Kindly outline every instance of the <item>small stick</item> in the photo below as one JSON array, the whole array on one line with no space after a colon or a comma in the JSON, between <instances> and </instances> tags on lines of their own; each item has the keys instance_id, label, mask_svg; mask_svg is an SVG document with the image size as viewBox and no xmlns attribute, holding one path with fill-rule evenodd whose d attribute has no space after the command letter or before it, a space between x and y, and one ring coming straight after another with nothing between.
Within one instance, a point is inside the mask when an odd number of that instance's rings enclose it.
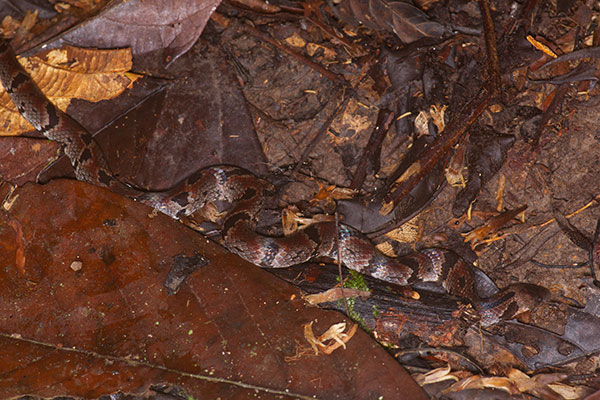
<instances>
[{"instance_id":1,"label":"small stick","mask_svg":"<svg viewBox=\"0 0 600 400\"><path fill-rule=\"evenodd\" d=\"M499 92L501 85L501 78L496 42L495 31L490 9L489 0L478 0L479 8L483 18L484 34L485 38L488 66L492 84L492 96L496 96Z\"/></svg>"},{"instance_id":2,"label":"small stick","mask_svg":"<svg viewBox=\"0 0 600 400\"><path fill-rule=\"evenodd\" d=\"M393 207L389 207L389 214L401 199L411 191L416 185L444 156L454 146L488 106L491 97L488 92L484 92L481 96L476 97L463 108L463 112L458 113L453 119L445 131L444 135L438 137L432 144L427 152L426 152L406 170L411 174L406 173L398 179L396 183L391 186L385 201L392 202Z\"/></svg>"},{"instance_id":3,"label":"small stick","mask_svg":"<svg viewBox=\"0 0 600 400\"><path fill-rule=\"evenodd\" d=\"M302 63L317 71L327 78L336 83L340 83L344 85L348 85L345 79L339 75L334 73L322 66L305 57L293 50L280 44L257 29L248 25L243 25L243 29L245 30L254 36L272 45L283 52L292 56Z\"/></svg>"},{"instance_id":4,"label":"small stick","mask_svg":"<svg viewBox=\"0 0 600 400\"><path fill-rule=\"evenodd\" d=\"M384 139L390 127L393 120L393 113L386 109L380 109L375 127L373 131L359 163L357 167L350 186L351 189L360 189L364 182L367 172L369 162L375 171L379 169L379 162L381 151L381 147Z\"/></svg>"}]
</instances>

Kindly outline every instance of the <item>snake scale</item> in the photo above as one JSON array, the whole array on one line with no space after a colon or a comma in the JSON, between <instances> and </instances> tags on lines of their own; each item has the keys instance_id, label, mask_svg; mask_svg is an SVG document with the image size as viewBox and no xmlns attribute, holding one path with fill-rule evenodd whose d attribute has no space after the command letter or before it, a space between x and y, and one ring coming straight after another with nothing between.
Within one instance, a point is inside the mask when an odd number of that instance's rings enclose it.
<instances>
[{"instance_id":1,"label":"snake scale","mask_svg":"<svg viewBox=\"0 0 600 400\"><path fill-rule=\"evenodd\" d=\"M170 190L162 192L147 192L128 186L117 179L111 171L99 146L91 134L69 115L57 109L45 96L17 61L15 54L7 40L0 38L0 80L20 113L44 136L63 145L65 154L69 157L78 180L101 186L150 206L176 219L190 215L207 204L222 200L232 205L223 218L222 236L227 249L254 264L266 268L282 268L325 256L335 259L339 257L348 268L384 281L403 286L418 282L437 282L450 294L469 300L481 316L481 324L486 326L514 316L531 308L547 297L547 290L538 286L522 283L513 284L491 297L482 299L476 293L472 267L453 252L441 249L428 249L399 258L391 259L380 253L364 235L350 226L328 222L316 223L303 230L286 237L268 237L255 232L257 219L264 205L265 191L271 186L241 167L218 165L200 170Z\"/></svg>"}]
</instances>

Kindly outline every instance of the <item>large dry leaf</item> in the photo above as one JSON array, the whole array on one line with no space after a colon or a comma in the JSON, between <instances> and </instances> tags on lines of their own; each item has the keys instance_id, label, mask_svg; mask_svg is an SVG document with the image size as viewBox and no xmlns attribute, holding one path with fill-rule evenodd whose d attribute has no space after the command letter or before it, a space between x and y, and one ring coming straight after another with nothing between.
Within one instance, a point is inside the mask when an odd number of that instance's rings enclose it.
<instances>
[{"instance_id":1,"label":"large dry leaf","mask_svg":"<svg viewBox=\"0 0 600 400\"><path fill-rule=\"evenodd\" d=\"M61 38L67 42L76 44L80 46L91 46L103 48L130 47L135 55L143 54L156 50L164 49L164 62L170 63L186 52L196 41L202 32L210 16L222 0L131 0L129 1L113 1L105 11L81 24Z\"/></svg>"},{"instance_id":2,"label":"large dry leaf","mask_svg":"<svg viewBox=\"0 0 600 400\"><path fill-rule=\"evenodd\" d=\"M97 103L77 102L68 109L69 114L95 135L113 171L137 186L157 190L171 187L185 177L206 166L225 163L242 166L258 174L266 174L266 165L260 144L254 132L253 122L231 67L223 60L227 57L217 48L200 42L170 67L171 75L186 77L165 83L148 77L137 80L127 93L114 99ZM0 139L0 176L18 185L37 179L40 171L57 157L57 144L46 140L21 143L22 137ZM38 178L44 182L55 177L71 176L72 168L68 157L64 156Z\"/></svg>"},{"instance_id":3,"label":"large dry leaf","mask_svg":"<svg viewBox=\"0 0 600 400\"><path fill-rule=\"evenodd\" d=\"M128 72L132 64L131 53L129 49L106 50L84 49L66 46L64 48L52 50L36 56L18 59L47 97L59 108L65 111L73 98L96 102L117 97L139 77ZM0 135L11 136L30 131L34 129L20 114L2 86L0 92L0 124L3 128Z\"/></svg>"},{"instance_id":4,"label":"large dry leaf","mask_svg":"<svg viewBox=\"0 0 600 400\"><path fill-rule=\"evenodd\" d=\"M304 306L298 291L265 271L244 261L165 216L153 216L149 208L97 187L74 181L60 180L44 186L28 185L18 190L9 210L0 214L0 257L3 261L0 278L0 398L9 398L27 394L48 397L63 395L91 398L120 390L127 393L140 393L153 383L179 384L193 398L310 398L425 398L424 394L393 358L361 331L356 332L344 346L331 354L315 356L304 337L304 325L315 320L314 330L320 332L345 319L339 313ZM169 296L162 283L171 267L182 257L195 258L199 253L211 262L190 275L175 295Z\"/></svg>"}]
</instances>

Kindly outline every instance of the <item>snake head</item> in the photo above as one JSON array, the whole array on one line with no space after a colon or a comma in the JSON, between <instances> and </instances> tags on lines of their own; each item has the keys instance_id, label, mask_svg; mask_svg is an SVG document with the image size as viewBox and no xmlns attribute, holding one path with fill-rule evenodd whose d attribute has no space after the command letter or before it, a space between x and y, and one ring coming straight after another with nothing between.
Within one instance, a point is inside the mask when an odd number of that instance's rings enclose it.
<instances>
[{"instance_id":1,"label":"snake head","mask_svg":"<svg viewBox=\"0 0 600 400\"><path fill-rule=\"evenodd\" d=\"M518 304L518 311L514 314L516 316L524 312L532 310L539 305L546 301L550 296L550 291L544 287L527 283L516 283L509 286L502 291L507 292L513 292L513 301Z\"/></svg>"},{"instance_id":2,"label":"snake head","mask_svg":"<svg viewBox=\"0 0 600 400\"><path fill-rule=\"evenodd\" d=\"M494 295L477 303L477 308L481 316L481 326L489 326L504 320L512 319L524 313L532 310L547 300L550 296L550 291L543 287L537 285L525 283L516 283L510 285Z\"/></svg>"}]
</instances>

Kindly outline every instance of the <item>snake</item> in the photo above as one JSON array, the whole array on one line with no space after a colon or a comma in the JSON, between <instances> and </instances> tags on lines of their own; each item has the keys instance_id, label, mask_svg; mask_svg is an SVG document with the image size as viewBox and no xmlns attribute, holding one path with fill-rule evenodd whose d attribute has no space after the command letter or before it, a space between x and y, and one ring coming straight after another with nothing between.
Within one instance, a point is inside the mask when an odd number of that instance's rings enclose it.
<instances>
[{"instance_id":1,"label":"snake","mask_svg":"<svg viewBox=\"0 0 600 400\"><path fill-rule=\"evenodd\" d=\"M208 205L220 201L228 203L230 207L222 217L222 237L225 248L251 263L264 268L283 268L323 257L340 260L348 268L391 284L405 286L420 282L432 282L441 286L447 293L465 299L471 303L479 315L481 326L489 326L522 313L531 309L548 297L548 290L535 284L515 283L487 298L480 297L476 291L473 267L452 251L439 248L429 248L400 257L390 258L382 253L358 230L342 223L328 222L315 223L288 236L274 237L263 235L256 231L257 221L265 205L265 199L272 186L245 169L229 165L217 165L201 169L169 190L157 192L145 191L122 182L112 172L100 147L92 135L81 124L50 102L18 61L8 39L0 38L0 80L18 111L36 130L52 141L60 143L73 168L77 180L103 187L147 205L175 219L189 216Z\"/></svg>"}]
</instances>

